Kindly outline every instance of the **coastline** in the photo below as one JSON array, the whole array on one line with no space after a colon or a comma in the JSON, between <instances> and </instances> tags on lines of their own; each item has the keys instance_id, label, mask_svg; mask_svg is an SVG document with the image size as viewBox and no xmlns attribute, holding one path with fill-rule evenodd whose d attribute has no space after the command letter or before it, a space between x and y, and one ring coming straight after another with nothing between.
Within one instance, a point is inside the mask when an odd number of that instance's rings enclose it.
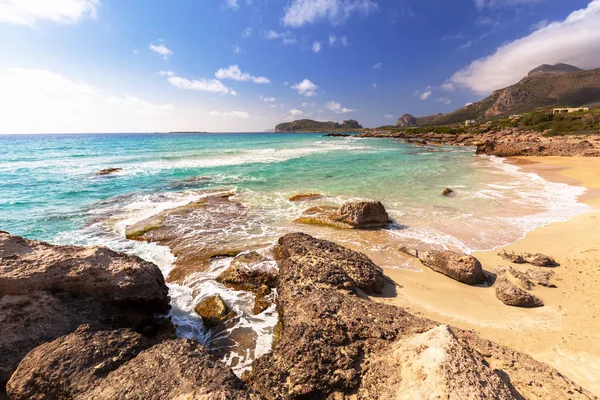
<instances>
[{"instance_id":1,"label":"coastline","mask_svg":"<svg viewBox=\"0 0 600 400\"><path fill-rule=\"evenodd\" d=\"M497 300L493 289L463 285L425 267L416 260L411 260L411 266L422 269L420 273L399 269L385 269L385 273L401 286L393 297L374 298L378 301L406 308L409 312L444 323L475 331L488 339L531 355L537 360L551 365L595 394L600 394L600 334L598 328L600 309L600 271L597 266L600 262L600 232L597 221L600 202L600 158L578 157L521 157L506 159L508 163L519 166L523 172L535 173L548 181L586 187L588 191L580 197L581 201L592 207L591 211L577 216L565 222L552 223L534 230L517 242L494 250L474 253L486 270L493 271L496 266L509 264L496 254L502 250L520 252L543 253L555 257L561 265L553 269L556 288L535 287L533 293L544 301L545 306L537 309L525 309L509 307ZM513 265L517 270L523 266Z\"/></svg>"}]
</instances>

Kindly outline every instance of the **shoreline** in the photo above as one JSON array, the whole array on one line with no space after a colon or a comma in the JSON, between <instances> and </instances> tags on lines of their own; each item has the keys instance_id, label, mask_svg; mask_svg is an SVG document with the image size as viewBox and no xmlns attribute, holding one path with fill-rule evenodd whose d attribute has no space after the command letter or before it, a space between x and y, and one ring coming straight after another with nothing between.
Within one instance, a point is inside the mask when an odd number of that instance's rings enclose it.
<instances>
[{"instance_id":1,"label":"shoreline","mask_svg":"<svg viewBox=\"0 0 600 400\"><path fill-rule=\"evenodd\" d=\"M537 360L551 365L595 394L600 394L600 335L598 327L600 312L600 271L597 266L600 262L600 230L597 226L597 214L600 209L600 173L600 159L585 157L519 157L505 159L508 163L518 166L523 172L536 174L548 181L586 187L588 191L579 197L580 201L592 207L591 211L576 216L565 222L554 222L533 230L516 242L490 251L477 252L473 254L482 264L484 270L493 271L496 266L511 264L496 255L501 250L520 252L542 253L555 257L561 265L553 269L556 288L535 287L533 294L544 300L545 306L537 309L525 309L506 306L496 299L494 289L463 285L425 267L417 260L410 260L412 266L422 271L416 274L408 269L385 269L385 273L400 286L394 296L373 298L377 301L406 308L411 313L465 329L472 329L486 338L528 354ZM512 264L517 270L524 267Z\"/></svg>"}]
</instances>

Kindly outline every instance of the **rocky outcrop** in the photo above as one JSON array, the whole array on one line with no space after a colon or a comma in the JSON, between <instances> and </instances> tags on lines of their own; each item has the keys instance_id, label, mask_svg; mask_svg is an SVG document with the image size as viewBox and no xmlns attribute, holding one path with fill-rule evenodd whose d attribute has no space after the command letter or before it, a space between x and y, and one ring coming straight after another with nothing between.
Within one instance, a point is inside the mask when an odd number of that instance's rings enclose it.
<instances>
[{"instance_id":1,"label":"rocky outcrop","mask_svg":"<svg viewBox=\"0 0 600 400\"><path fill-rule=\"evenodd\" d=\"M308 224L328 226L346 229L368 229L384 227L390 223L390 218L381 202L351 202L343 204L339 209L327 207L314 207L306 210L300 218L294 222Z\"/></svg>"},{"instance_id":2,"label":"rocky outcrop","mask_svg":"<svg viewBox=\"0 0 600 400\"><path fill-rule=\"evenodd\" d=\"M409 114L405 114L397 120L396 125L398 127L416 127L417 125L417 119L413 116Z\"/></svg>"},{"instance_id":3,"label":"rocky outcrop","mask_svg":"<svg viewBox=\"0 0 600 400\"><path fill-rule=\"evenodd\" d=\"M200 315L205 325L209 328L214 327L235 316L235 313L231 311L229 307L218 294L208 297L199 302L194 309L197 314Z\"/></svg>"},{"instance_id":4,"label":"rocky outcrop","mask_svg":"<svg viewBox=\"0 0 600 400\"><path fill-rule=\"evenodd\" d=\"M355 398L359 400L410 398L494 398L499 399L554 398L589 399L591 394L553 369L525 355L480 338L474 333L436 324L432 321L414 316L399 308L372 301L363 294L380 292L386 281L379 269L363 255L326 241L316 239L296 232L280 238L277 252L280 269L277 304L279 313L278 336L272 352L256 360L252 371L247 378L248 383L269 399L320 399Z\"/></svg>"},{"instance_id":5,"label":"rocky outcrop","mask_svg":"<svg viewBox=\"0 0 600 400\"><path fill-rule=\"evenodd\" d=\"M570 143L562 141L549 142L545 143L534 141L508 141L504 142L495 140L487 140L477 145L476 154L494 155L500 157L535 156L598 156L600 153L593 144L587 141L582 141Z\"/></svg>"},{"instance_id":6,"label":"rocky outcrop","mask_svg":"<svg viewBox=\"0 0 600 400\"><path fill-rule=\"evenodd\" d=\"M154 315L167 313L170 308L167 288L160 270L153 264L134 256L124 255L102 247L56 246L11 235L0 231L0 355L0 387L4 385L20 361L30 350L43 343L74 331L82 324L90 324L97 328L131 328L141 332L152 332L155 324Z\"/></svg>"},{"instance_id":7,"label":"rocky outcrop","mask_svg":"<svg viewBox=\"0 0 600 400\"><path fill-rule=\"evenodd\" d=\"M435 250L427 251L420 251L406 247L402 247L398 250L410 256L417 257L426 266L437 272L441 273L459 282L471 285L485 283L486 279L480 262L475 257L450 251L439 251Z\"/></svg>"},{"instance_id":8,"label":"rocky outcrop","mask_svg":"<svg viewBox=\"0 0 600 400\"><path fill-rule=\"evenodd\" d=\"M101 176L106 175L107 175L122 171L124 169L120 168L106 168L108 169L103 169L97 172L97 175Z\"/></svg>"},{"instance_id":9,"label":"rocky outcrop","mask_svg":"<svg viewBox=\"0 0 600 400\"><path fill-rule=\"evenodd\" d=\"M7 391L12 400L72 399L88 391L95 386L110 372L115 370L152 344L150 340L129 329L122 329L111 331L95 331L88 325L83 325L74 332L48 343L43 344L28 353L12 376L7 386Z\"/></svg>"},{"instance_id":10,"label":"rocky outcrop","mask_svg":"<svg viewBox=\"0 0 600 400\"><path fill-rule=\"evenodd\" d=\"M184 339L169 339L151 347L152 343L140 335L130 330L104 331L95 332L84 326L73 333L41 346L30 352L20 365L8 384L8 392L13 400L69 399L78 400L131 399L256 399L260 398L233 374L230 368L221 363L203 346L192 340Z\"/></svg>"},{"instance_id":11,"label":"rocky outcrop","mask_svg":"<svg viewBox=\"0 0 600 400\"><path fill-rule=\"evenodd\" d=\"M510 267L496 267L497 278L494 285L496 297L506 305L518 307L529 308L541 307L545 304L538 298L529 292L534 284L528 279L526 275L517 271Z\"/></svg>"},{"instance_id":12,"label":"rocky outcrop","mask_svg":"<svg viewBox=\"0 0 600 400\"><path fill-rule=\"evenodd\" d=\"M362 129L362 126L355 120L347 120L340 123L330 121L326 122L316 121L308 119L295 120L297 121L278 124L275 128L275 132L333 132L340 131L347 132Z\"/></svg>"}]
</instances>

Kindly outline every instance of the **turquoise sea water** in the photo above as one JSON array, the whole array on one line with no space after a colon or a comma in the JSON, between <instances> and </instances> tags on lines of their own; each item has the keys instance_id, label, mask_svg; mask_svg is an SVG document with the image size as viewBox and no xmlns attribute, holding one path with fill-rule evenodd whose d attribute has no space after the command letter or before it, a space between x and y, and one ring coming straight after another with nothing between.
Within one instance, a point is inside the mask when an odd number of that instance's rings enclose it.
<instances>
[{"instance_id":1,"label":"turquoise sea water","mask_svg":"<svg viewBox=\"0 0 600 400\"><path fill-rule=\"evenodd\" d=\"M396 223L377 236L343 235L330 230L310 231L320 236L358 246L384 267L403 267L390 249L398 244L410 242L468 251L487 249L513 242L530 230L553 221L565 220L588 209L576 199L585 189L547 182L535 175L524 173L498 159L474 156L473 148L421 147L386 139L329 138L316 134L248 134L147 134L35 135L0 136L0 229L29 238L64 244L102 245L139 255L158 264L166 274L174 258L167 249L152 244L128 241L123 235L126 226L164 210L194 201L214 190L233 191L250 212L240 231L251 240L259 239L272 243L284 232L305 229L292 223L310 204L288 202L289 196L299 193L319 193L327 196L315 204L338 205L353 199L381 200ZM237 325L256 332L256 346L235 362L244 367L257 355L269 348L271 328L276 318L274 307L256 318L245 314L244 294L223 289L213 279L228 264L225 260L187 286L171 285L175 320L182 336L194 336L207 340L207 332L192 312L193 306L204 295L218 291L245 315ZM225 229L221 232L199 232L200 240L225 240L233 232ZM124 168L122 172L107 176L96 176L97 171L110 167ZM447 198L440 194L446 186L455 189L455 196Z\"/></svg>"}]
</instances>

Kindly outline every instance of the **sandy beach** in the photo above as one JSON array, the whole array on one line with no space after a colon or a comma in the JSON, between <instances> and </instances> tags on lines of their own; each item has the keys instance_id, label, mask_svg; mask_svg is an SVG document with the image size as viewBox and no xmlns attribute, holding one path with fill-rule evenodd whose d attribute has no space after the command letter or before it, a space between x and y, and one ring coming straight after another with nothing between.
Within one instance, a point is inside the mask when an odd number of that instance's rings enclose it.
<instances>
[{"instance_id":1,"label":"sandy beach","mask_svg":"<svg viewBox=\"0 0 600 400\"><path fill-rule=\"evenodd\" d=\"M493 289L464 285L420 265L418 260L412 260L415 267L421 266L421 272L398 269L386 269L385 273L401 286L394 296L375 300L407 308L411 312L444 323L476 331L484 337L528 354L539 361L549 364L597 395L600 395L600 253L600 227L598 223L600 204L600 159L573 157L529 157L511 159L507 162L518 165L526 172L533 172L550 181L582 186L589 190L579 199L591 206L591 210L566 222L554 223L534 230L516 243L492 251L475 253L485 270L493 271L496 266L510 264L496 254L502 249L518 252L543 253L553 257L561 264L554 269L554 282L558 288L535 287L532 292L545 302L545 306L537 309L526 309L506 306L497 299ZM512 263L513 268L521 270L529 267Z\"/></svg>"}]
</instances>

